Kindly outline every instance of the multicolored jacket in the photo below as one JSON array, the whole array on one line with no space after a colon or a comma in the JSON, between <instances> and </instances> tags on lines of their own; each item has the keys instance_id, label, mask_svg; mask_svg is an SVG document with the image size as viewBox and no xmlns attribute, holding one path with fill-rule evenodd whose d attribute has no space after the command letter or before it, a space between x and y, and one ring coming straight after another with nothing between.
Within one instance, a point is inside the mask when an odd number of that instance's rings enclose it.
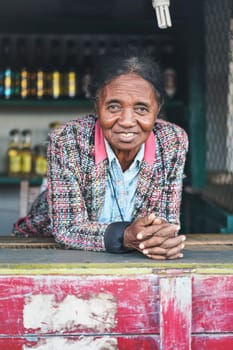
<instances>
[{"instance_id":1,"label":"multicolored jacket","mask_svg":"<svg viewBox=\"0 0 233 350\"><path fill-rule=\"evenodd\" d=\"M122 237L119 233L129 223L121 223L113 229L114 223L105 224L97 222L103 204L106 180L108 173L108 163L102 130L96 117L90 115L70 122L55 130L50 135L50 140L48 152L48 192L41 195L43 201L47 195L49 213L43 208L44 219L39 223L33 223L35 211L30 218L30 213L14 227L14 234L23 234L30 235L30 231L35 232L35 227L39 234L52 234L56 240L68 247L78 249L100 251L108 250L109 244L118 244L111 241L115 239L119 242ZM183 179L183 172L188 143L187 136L183 129L174 124L158 119L153 130L145 145L144 158L142 162L138 180L136 199L133 217L143 216L153 212L171 223L179 223L181 195ZM27 231L26 220L30 227ZM38 217L38 202L37 204L37 219ZM119 246L115 251L120 251Z\"/></svg>"}]
</instances>

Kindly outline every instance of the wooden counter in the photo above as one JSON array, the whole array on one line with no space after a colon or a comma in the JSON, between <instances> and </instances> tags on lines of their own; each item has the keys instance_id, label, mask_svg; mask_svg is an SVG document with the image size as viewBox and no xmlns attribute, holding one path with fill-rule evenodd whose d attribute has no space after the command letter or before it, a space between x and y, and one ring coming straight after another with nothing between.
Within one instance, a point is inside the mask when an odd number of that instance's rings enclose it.
<instances>
[{"instance_id":1,"label":"wooden counter","mask_svg":"<svg viewBox=\"0 0 233 350\"><path fill-rule=\"evenodd\" d=\"M8 237L0 237L0 349L15 350L27 350L31 349L42 350L118 350L233 350L233 234L220 234L214 235L206 234L204 235L187 235L187 242L183 260L152 261L138 253L121 254L99 253L62 249L51 239L20 239Z\"/></svg>"}]
</instances>

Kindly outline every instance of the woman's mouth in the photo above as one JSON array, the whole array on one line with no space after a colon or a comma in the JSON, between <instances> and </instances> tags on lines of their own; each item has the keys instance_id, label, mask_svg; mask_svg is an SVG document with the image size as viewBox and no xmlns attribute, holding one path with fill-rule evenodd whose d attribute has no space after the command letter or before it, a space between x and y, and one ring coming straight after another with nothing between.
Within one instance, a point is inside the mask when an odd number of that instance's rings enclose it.
<instances>
[{"instance_id":1,"label":"woman's mouth","mask_svg":"<svg viewBox=\"0 0 233 350\"><path fill-rule=\"evenodd\" d=\"M133 141L137 134L132 132L120 132L122 133L118 133L118 137L121 142L129 142Z\"/></svg>"}]
</instances>

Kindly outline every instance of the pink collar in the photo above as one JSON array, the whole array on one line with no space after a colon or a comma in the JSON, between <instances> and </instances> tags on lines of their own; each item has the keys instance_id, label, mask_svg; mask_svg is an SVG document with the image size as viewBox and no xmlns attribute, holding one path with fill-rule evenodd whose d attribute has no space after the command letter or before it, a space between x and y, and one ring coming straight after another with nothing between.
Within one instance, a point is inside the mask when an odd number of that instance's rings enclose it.
<instances>
[{"instance_id":1,"label":"pink collar","mask_svg":"<svg viewBox=\"0 0 233 350\"><path fill-rule=\"evenodd\" d=\"M98 164L107 158L107 156L102 129L100 126L99 120L97 120L95 126L95 142L94 140L95 146L95 164ZM155 136L152 131L149 136L149 137L145 143L144 160L152 166L155 158Z\"/></svg>"}]
</instances>

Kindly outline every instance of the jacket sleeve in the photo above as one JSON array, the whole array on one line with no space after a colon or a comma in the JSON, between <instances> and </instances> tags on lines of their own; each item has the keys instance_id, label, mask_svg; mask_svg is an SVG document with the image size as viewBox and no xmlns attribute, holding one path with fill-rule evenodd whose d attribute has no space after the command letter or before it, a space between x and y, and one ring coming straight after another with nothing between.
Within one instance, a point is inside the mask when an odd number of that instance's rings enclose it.
<instances>
[{"instance_id":1,"label":"jacket sleeve","mask_svg":"<svg viewBox=\"0 0 233 350\"><path fill-rule=\"evenodd\" d=\"M91 221L88 216L87 204L82 193L82 176L86 176L82 172L78 161L72 163L71 159L75 157L81 157L76 150L72 149L72 145L66 145L62 138L52 134L50 140L48 150L48 191L49 215L51 222L52 233L56 241L64 245L68 248L97 251L107 251L115 253L120 253L125 252L123 245L123 238L125 225L98 223L100 222ZM117 236L113 234L117 232Z\"/></svg>"},{"instance_id":2,"label":"jacket sleeve","mask_svg":"<svg viewBox=\"0 0 233 350\"><path fill-rule=\"evenodd\" d=\"M184 167L186 159L186 155L188 148L188 138L186 132L175 124L171 125L170 135L168 135L167 141L163 151L164 153L165 166L166 170L165 183L163 190L162 198L161 203L161 211L164 215L166 220L171 223L180 224L180 211L182 194L184 173Z\"/></svg>"},{"instance_id":3,"label":"jacket sleeve","mask_svg":"<svg viewBox=\"0 0 233 350\"><path fill-rule=\"evenodd\" d=\"M48 215L47 191L45 190L36 198L26 216L19 218L13 226L12 235L19 237L32 237L47 236L51 236L51 232L50 221Z\"/></svg>"}]
</instances>

